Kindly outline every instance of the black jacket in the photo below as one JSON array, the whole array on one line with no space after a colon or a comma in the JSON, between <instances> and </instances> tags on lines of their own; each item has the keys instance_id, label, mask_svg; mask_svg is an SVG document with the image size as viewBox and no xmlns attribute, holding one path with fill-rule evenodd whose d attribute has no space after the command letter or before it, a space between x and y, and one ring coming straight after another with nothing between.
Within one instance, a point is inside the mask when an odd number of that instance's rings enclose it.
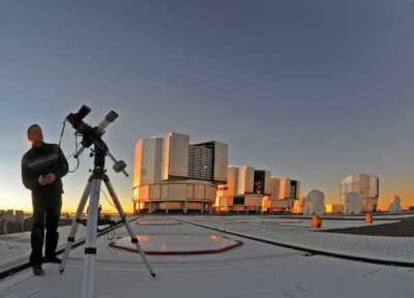
<instances>
[{"instance_id":1,"label":"black jacket","mask_svg":"<svg viewBox=\"0 0 414 298\"><path fill-rule=\"evenodd\" d=\"M68 173L68 163L63 153L58 145L44 143L38 147L34 146L28 151L24 155L22 159L22 179L25 187L35 192L47 190L63 192L63 188L61 178ZM44 175L52 172L56 177L56 181L50 185L43 186L38 183L38 179L40 175Z\"/></svg>"}]
</instances>

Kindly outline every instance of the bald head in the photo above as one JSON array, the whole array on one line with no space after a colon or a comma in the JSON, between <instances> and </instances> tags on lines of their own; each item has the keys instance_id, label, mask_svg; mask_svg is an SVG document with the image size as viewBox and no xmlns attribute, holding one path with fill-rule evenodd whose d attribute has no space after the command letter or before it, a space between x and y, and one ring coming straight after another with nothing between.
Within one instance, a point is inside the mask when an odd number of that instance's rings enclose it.
<instances>
[{"instance_id":1,"label":"bald head","mask_svg":"<svg viewBox=\"0 0 414 298\"><path fill-rule=\"evenodd\" d=\"M43 144L43 135L41 127L37 124L32 124L34 125L30 125L27 130L27 135L28 139L32 144L34 146L41 146L39 145Z\"/></svg>"}]
</instances>

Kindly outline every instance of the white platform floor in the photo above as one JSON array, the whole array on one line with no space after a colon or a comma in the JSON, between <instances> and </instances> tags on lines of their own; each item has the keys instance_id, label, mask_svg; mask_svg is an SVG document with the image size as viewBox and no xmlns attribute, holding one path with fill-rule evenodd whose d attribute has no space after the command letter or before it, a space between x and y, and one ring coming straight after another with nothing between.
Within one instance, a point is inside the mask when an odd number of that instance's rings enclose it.
<instances>
[{"instance_id":1,"label":"white platform floor","mask_svg":"<svg viewBox=\"0 0 414 298\"><path fill-rule=\"evenodd\" d=\"M124 227L117 229L115 235L102 236L97 240L98 248L96 267L96 297L195 297L199 298L224 297L330 297L412 297L414 289L413 277L414 268L406 268L376 265L321 256L307 256L302 252L278 247L232 236L227 236L243 241L243 245L219 254L167 256L159 255L147 255L148 259L158 277L154 279L150 276L141 259L139 254L109 247L110 238L128 236ZM306 222L285 222L281 218L248 216L231 217L195 216L184 216L176 218L228 229L283 241L346 251L342 246L365 255L395 257L411 260L414 249L414 238L397 238L353 236L314 232L309 230ZM72 250L64 275L58 274L58 265L45 264L46 275L41 277L33 276L30 268L0 281L0 297L72 297L80 297L83 271L83 246ZM186 223L176 225L168 224L155 224L158 220L162 222L169 221L176 217L155 216L146 218L148 225L131 224L136 234L172 234L210 235L218 233ZM336 220L335 227L340 223ZM343 221L343 226L349 224Z\"/></svg>"}]
</instances>

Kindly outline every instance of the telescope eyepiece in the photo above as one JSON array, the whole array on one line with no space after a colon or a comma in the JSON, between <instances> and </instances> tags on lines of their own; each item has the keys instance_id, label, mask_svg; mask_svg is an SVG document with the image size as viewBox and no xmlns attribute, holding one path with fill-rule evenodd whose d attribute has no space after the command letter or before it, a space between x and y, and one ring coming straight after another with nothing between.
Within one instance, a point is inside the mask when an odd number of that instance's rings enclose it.
<instances>
[{"instance_id":1,"label":"telescope eyepiece","mask_svg":"<svg viewBox=\"0 0 414 298\"><path fill-rule=\"evenodd\" d=\"M69 122L78 133L84 133L84 131L89 127L83 122L83 118L84 118L89 114L91 110L88 106L84 105L82 105L82 106L77 113L70 113L66 118L68 122Z\"/></svg>"},{"instance_id":2,"label":"telescope eyepiece","mask_svg":"<svg viewBox=\"0 0 414 298\"><path fill-rule=\"evenodd\" d=\"M90 113L91 109L91 108L85 105L82 105L78 112L76 113L78 118L78 119L82 119L84 118Z\"/></svg>"}]
</instances>

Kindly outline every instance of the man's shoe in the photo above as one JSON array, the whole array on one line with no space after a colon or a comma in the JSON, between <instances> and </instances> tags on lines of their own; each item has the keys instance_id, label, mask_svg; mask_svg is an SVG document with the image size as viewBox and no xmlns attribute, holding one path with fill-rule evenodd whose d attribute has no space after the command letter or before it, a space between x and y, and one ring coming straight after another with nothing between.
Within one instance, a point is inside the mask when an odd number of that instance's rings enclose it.
<instances>
[{"instance_id":1,"label":"man's shoe","mask_svg":"<svg viewBox=\"0 0 414 298\"><path fill-rule=\"evenodd\" d=\"M38 266L34 266L32 267L33 271L33 274L37 276L42 276L46 273L45 272L41 266L40 265Z\"/></svg>"},{"instance_id":2,"label":"man's shoe","mask_svg":"<svg viewBox=\"0 0 414 298\"><path fill-rule=\"evenodd\" d=\"M59 264L63 261L62 260L55 256L53 257L45 257L44 260L45 263L54 263Z\"/></svg>"}]
</instances>

